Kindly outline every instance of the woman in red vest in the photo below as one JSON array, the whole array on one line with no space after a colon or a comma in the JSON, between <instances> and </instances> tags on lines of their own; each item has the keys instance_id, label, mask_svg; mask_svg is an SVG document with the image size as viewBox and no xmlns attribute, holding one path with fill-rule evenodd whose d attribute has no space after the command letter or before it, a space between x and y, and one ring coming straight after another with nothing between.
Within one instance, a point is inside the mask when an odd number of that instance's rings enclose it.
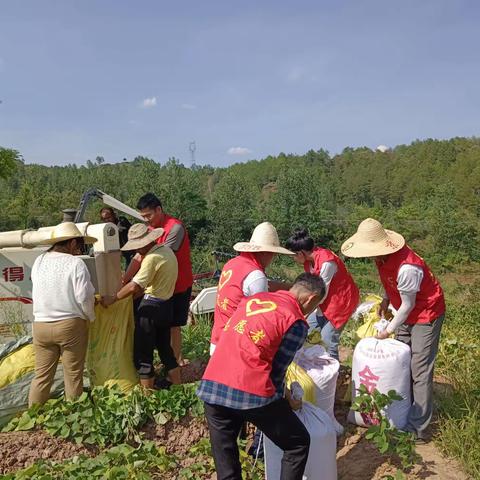
<instances>
[{"instance_id":1,"label":"woman in red vest","mask_svg":"<svg viewBox=\"0 0 480 480\"><path fill-rule=\"evenodd\" d=\"M316 319L313 323L309 321L311 327L320 328L323 339L328 347L328 353L334 358L339 359L338 347L342 330L359 303L359 291L353 279L340 258L327 248L315 247L314 241L305 229L297 229L287 242L286 247L295 253L294 260L304 266L305 271L319 276L324 280L326 287L326 295L320 304Z\"/></svg>"},{"instance_id":2,"label":"woman in red vest","mask_svg":"<svg viewBox=\"0 0 480 480\"><path fill-rule=\"evenodd\" d=\"M373 257L386 294L379 308L379 314L383 317L390 303L398 311L385 330L376 336L380 339L387 338L391 333L396 332L396 338L410 346L412 355L411 363L413 402L410 410L407 429L415 434L419 441L424 441L426 437L425 431L431 420L433 411L433 380L434 364L445 314L445 302L441 286L423 259L410 248L400 234L386 229L376 220L369 218L360 223L357 232L342 245L342 254L351 257Z\"/></svg>"},{"instance_id":3,"label":"woman in red vest","mask_svg":"<svg viewBox=\"0 0 480 480\"><path fill-rule=\"evenodd\" d=\"M289 391L285 391L285 374L296 353L305 341L308 329L305 316L315 309L326 290L321 278L308 273L301 273L289 291L265 292L244 298L225 325L196 393L204 402L218 480L242 480L242 474L237 441L243 423L247 421L256 426L284 451L280 480L302 480L309 451L310 437L304 425L291 409L301 408L301 400L292 398Z\"/></svg>"},{"instance_id":4,"label":"woman in red vest","mask_svg":"<svg viewBox=\"0 0 480 480\"><path fill-rule=\"evenodd\" d=\"M233 249L241 253L238 256L230 260L224 265L219 279L214 317L214 322L212 330L210 352L212 354L225 325L234 312L242 299L257 293L271 290L278 289L278 285L270 286L264 271L272 262L276 254L294 255L290 251L280 246L280 242L275 228L270 222L263 222L255 227L249 242L240 242L234 245Z\"/></svg>"}]
</instances>

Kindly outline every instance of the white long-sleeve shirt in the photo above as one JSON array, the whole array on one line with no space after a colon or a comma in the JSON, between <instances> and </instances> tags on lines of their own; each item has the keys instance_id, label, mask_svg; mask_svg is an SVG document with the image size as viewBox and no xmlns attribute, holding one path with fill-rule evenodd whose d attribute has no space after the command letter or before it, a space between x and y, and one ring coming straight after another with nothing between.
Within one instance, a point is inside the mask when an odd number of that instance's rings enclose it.
<instances>
[{"instance_id":1,"label":"white long-sleeve shirt","mask_svg":"<svg viewBox=\"0 0 480 480\"><path fill-rule=\"evenodd\" d=\"M323 279L325 286L325 296L321 299L320 304L316 311L318 316L324 315L323 314L321 309L321 305L325 300L327 298L331 282L338 269L336 263L333 261L325 261L322 265L319 275L319 277ZM312 273L314 269L313 265L310 270Z\"/></svg>"},{"instance_id":2,"label":"white long-sleeve shirt","mask_svg":"<svg viewBox=\"0 0 480 480\"><path fill-rule=\"evenodd\" d=\"M422 268L415 265L405 264L400 267L397 276L397 286L401 300L401 304L394 317L387 327L387 332L392 333L407 320L408 316L415 306L416 295L420 288L424 273Z\"/></svg>"},{"instance_id":3,"label":"white long-sleeve shirt","mask_svg":"<svg viewBox=\"0 0 480 480\"><path fill-rule=\"evenodd\" d=\"M81 318L92 321L95 319L94 306L94 298L95 290L91 280L89 272L84 262L79 258L69 254L51 251L40 255L34 262L31 274L33 287L32 292L34 322L49 322L77 318Z\"/></svg>"}]
</instances>

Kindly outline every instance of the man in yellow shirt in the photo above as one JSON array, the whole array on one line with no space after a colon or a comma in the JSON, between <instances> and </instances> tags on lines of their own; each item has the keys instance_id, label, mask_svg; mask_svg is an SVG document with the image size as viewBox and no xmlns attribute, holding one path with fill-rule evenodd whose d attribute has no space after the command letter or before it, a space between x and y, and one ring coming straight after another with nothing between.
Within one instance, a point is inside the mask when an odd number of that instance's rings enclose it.
<instances>
[{"instance_id":1,"label":"man in yellow shirt","mask_svg":"<svg viewBox=\"0 0 480 480\"><path fill-rule=\"evenodd\" d=\"M163 229L159 228L149 231L145 224L135 224L128 231L128 242L120 249L126 251L134 250L141 255L143 259L140 269L130 282L121 288L115 296L101 298L101 303L105 306L111 305L116 301L132 295L137 297L143 294L136 320L134 342L134 360L142 385L147 388L154 388L153 351L157 348L160 358L168 373L169 380L165 382L166 387L171 383L177 384L181 383L180 370L170 343L170 331L173 314L173 306L171 301L178 274L178 266L176 256L170 248L162 244L157 244L156 240L163 234Z\"/></svg>"}]
</instances>

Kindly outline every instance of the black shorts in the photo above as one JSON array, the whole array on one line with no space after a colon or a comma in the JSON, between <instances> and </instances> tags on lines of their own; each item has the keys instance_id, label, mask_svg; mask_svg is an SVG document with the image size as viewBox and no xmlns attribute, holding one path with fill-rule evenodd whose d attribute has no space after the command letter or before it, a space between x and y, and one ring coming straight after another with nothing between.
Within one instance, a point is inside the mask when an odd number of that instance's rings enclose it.
<instances>
[{"instance_id":1,"label":"black shorts","mask_svg":"<svg viewBox=\"0 0 480 480\"><path fill-rule=\"evenodd\" d=\"M184 326L187 324L191 293L192 289L190 286L186 291L174 294L171 299L173 304L173 313L171 327L177 327Z\"/></svg>"},{"instance_id":2,"label":"black shorts","mask_svg":"<svg viewBox=\"0 0 480 480\"><path fill-rule=\"evenodd\" d=\"M178 365L173 351L170 344L170 328L173 309L171 299L166 301L162 301L143 299L138 308L135 320L134 349L134 362L140 378L150 378L154 376L153 357L154 349L157 348L159 356L167 371L176 368Z\"/></svg>"}]
</instances>

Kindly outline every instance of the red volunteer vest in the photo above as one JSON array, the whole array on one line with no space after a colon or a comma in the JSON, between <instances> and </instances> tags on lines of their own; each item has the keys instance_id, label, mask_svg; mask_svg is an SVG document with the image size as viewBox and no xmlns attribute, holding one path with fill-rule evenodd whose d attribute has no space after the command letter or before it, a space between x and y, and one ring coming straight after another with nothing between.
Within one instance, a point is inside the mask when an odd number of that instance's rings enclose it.
<instances>
[{"instance_id":1,"label":"red volunteer vest","mask_svg":"<svg viewBox=\"0 0 480 480\"><path fill-rule=\"evenodd\" d=\"M445 313L445 304L443 292L439 283L423 259L406 245L402 249L388 256L384 263L376 259L376 263L381 281L393 307L397 310L401 304L401 300L397 285L397 278L400 267L405 264L415 265L423 269L423 279L420 285L420 290L417 292L415 306L409 315L405 323L411 325L418 323L430 323L440 316Z\"/></svg>"},{"instance_id":2,"label":"red volunteer vest","mask_svg":"<svg viewBox=\"0 0 480 480\"><path fill-rule=\"evenodd\" d=\"M244 298L243 289L243 283L248 274L256 270L264 271L262 265L258 262L252 253L243 252L236 257L228 261L224 266L219 280L214 315L214 322L211 337L211 343L216 345L224 327L228 320L236 310L239 303Z\"/></svg>"},{"instance_id":3,"label":"red volunteer vest","mask_svg":"<svg viewBox=\"0 0 480 480\"><path fill-rule=\"evenodd\" d=\"M350 274L346 268L342 260L330 250L318 247L313 250L314 260L314 264L312 268L310 262L305 262L304 267L305 271L319 276L322 266L325 262L332 261L336 264L337 270L330 283L328 294L324 301L319 305L324 315L333 325L337 329L341 328L349 319L357 307L359 302L359 290Z\"/></svg>"},{"instance_id":4,"label":"red volunteer vest","mask_svg":"<svg viewBox=\"0 0 480 480\"><path fill-rule=\"evenodd\" d=\"M270 378L273 360L288 329L298 320L306 321L296 299L290 292L284 291L277 292L263 292L243 299L235 312L224 327L220 339L203 375L203 379L213 381L249 393L265 397L273 396L276 388Z\"/></svg>"},{"instance_id":5,"label":"red volunteer vest","mask_svg":"<svg viewBox=\"0 0 480 480\"><path fill-rule=\"evenodd\" d=\"M174 252L176 256L178 264L178 275L174 291L174 293L180 293L185 291L192 286L193 278L190 251L190 243L187 230L183 225L181 221L164 213L164 222L162 226L164 233L157 241L158 244L165 242L165 241L174 225L179 224L184 227L185 233L182 243L179 249Z\"/></svg>"}]
</instances>

